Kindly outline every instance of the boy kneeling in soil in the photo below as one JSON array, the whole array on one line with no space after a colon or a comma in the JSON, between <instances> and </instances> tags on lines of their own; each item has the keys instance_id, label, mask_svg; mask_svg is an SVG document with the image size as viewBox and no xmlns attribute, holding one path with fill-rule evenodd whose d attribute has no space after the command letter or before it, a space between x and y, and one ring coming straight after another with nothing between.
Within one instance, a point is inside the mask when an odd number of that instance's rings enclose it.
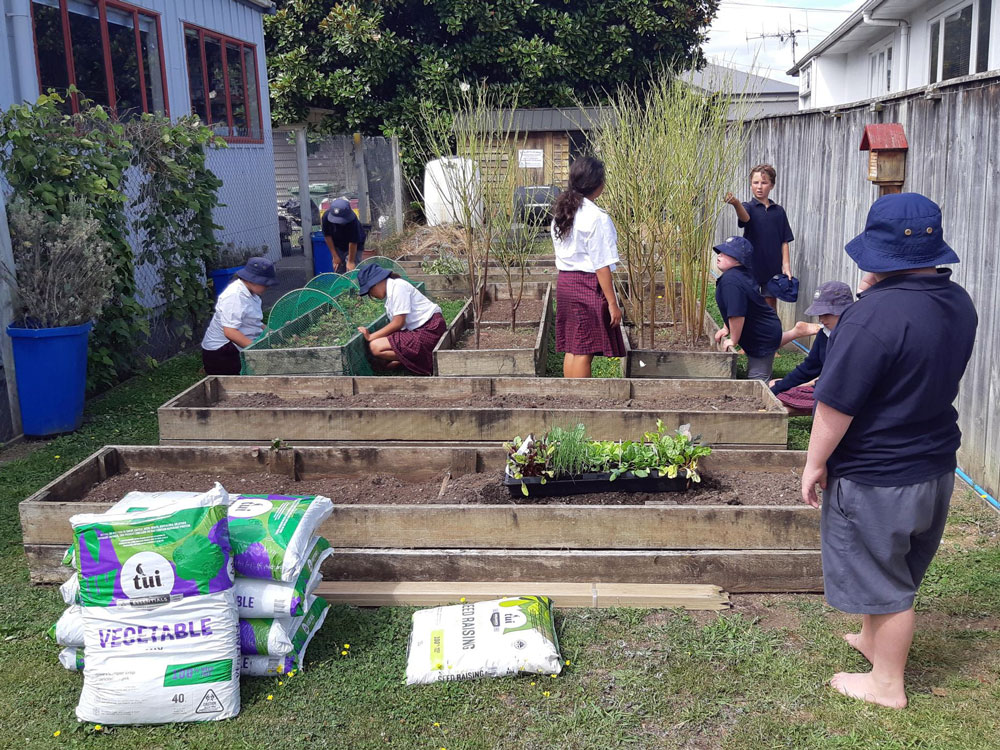
<instances>
[{"instance_id":1,"label":"boy kneeling in soil","mask_svg":"<svg viewBox=\"0 0 1000 750\"><path fill-rule=\"evenodd\" d=\"M363 266L356 276L361 296L368 294L377 299L384 299L389 324L371 334L365 326L357 328L368 343L372 355L389 370L402 366L415 374L428 375L433 374L433 349L446 331L447 327L439 307L408 282L388 270L373 264Z\"/></svg>"},{"instance_id":2,"label":"boy kneeling in soil","mask_svg":"<svg viewBox=\"0 0 1000 750\"><path fill-rule=\"evenodd\" d=\"M786 408L791 416L811 416L814 405L814 387L821 373L826 356L828 344L828 339L843 313L854 301L854 297L849 286L843 282L831 281L820 285L814 295L814 301L806 311L807 315L818 316L822 326L806 359L784 378L770 381L771 390Z\"/></svg>"},{"instance_id":3,"label":"boy kneeling in soil","mask_svg":"<svg viewBox=\"0 0 1000 750\"><path fill-rule=\"evenodd\" d=\"M764 300L760 293L758 285L751 272L753 249L749 241L742 237L734 236L713 248L717 254L717 267L722 274L716 282L716 301L725 324L715 335L716 342L723 341L725 350L734 350L738 345L742 347L748 358L748 379L770 380L773 367L774 355L782 342L783 334L780 321L775 311Z\"/></svg>"},{"instance_id":4,"label":"boy kneeling in soil","mask_svg":"<svg viewBox=\"0 0 1000 750\"><path fill-rule=\"evenodd\" d=\"M202 340L201 346L204 369L207 375L240 375L242 365L240 351L250 345L263 331L263 317L261 296L266 289L278 283L273 263L262 257L251 257L219 296L215 306L215 311Z\"/></svg>"},{"instance_id":5,"label":"boy kneeling in soil","mask_svg":"<svg viewBox=\"0 0 1000 750\"><path fill-rule=\"evenodd\" d=\"M873 664L870 673L836 673L830 684L846 696L894 708L905 708L904 671L914 630L913 598L942 538L955 478L956 453L961 437L953 402L972 351L978 319L970 297L940 265L960 262L943 238L940 208L932 201L914 192L882 196L871 206L864 231L844 248L861 270L874 273L874 282L842 316L830 340L823 375L815 391L816 409L802 485L803 501L818 509L817 484L824 489L821 522L822 564L826 598L831 607L864 616L860 633L845 635L846 641Z\"/></svg>"}]
</instances>

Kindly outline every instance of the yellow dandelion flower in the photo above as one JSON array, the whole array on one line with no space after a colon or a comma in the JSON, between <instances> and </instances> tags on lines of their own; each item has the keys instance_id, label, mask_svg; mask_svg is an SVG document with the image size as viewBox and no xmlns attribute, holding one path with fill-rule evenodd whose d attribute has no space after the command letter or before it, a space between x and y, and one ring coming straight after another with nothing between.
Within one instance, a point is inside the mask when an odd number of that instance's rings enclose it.
<instances>
[{"instance_id":1,"label":"yellow dandelion flower","mask_svg":"<svg viewBox=\"0 0 1000 750\"><path fill-rule=\"evenodd\" d=\"M536 684L533 680L530 684L530 686L535 686Z\"/></svg>"},{"instance_id":2,"label":"yellow dandelion flower","mask_svg":"<svg viewBox=\"0 0 1000 750\"><path fill-rule=\"evenodd\" d=\"M461 603L465 603L466 601L466 597L461 597L460 600Z\"/></svg>"},{"instance_id":3,"label":"yellow dandelion flower","mask_svg":"<svg viewBox=\"0 0 1000 750\"><path fill-rule=\"evenodd\" d=\"M550 691L543 691L543 696L547 698L548 697L550 696Z\"/></svg>"},{"instance_id":4,"label":"yellow dandelion flower","mask_svg":"<svg viewBox=\"0 0 1000 750\"><path fill-rule=\"evenodd\" d=\"M569 666L571 665L571 661L570 660L566 660L565 662L565 666Z\"/></svg>"},{"instance_id":5,"label":"yellow dandelion flower","mask_svg":"<svg viewBox=\"0 0 1000 750\"><path fill-rule=\"evenodd\" d=\"M435 727L440 727L440 723L438 722L434 722L433 725Z\"/></svg>"},{"instance_id":6,"label":"yellow dandelion flower","mask_svg":"<svg viewBox=\"0 0 1000 750\"><path fill-rule=\"evenodd\" d=\"M346 650L342 650L341 653L342 656L346 656L348 652Z\"/></svg>"},{"instance_id":7,"label":"yellow dandelion flower","mask_svg":"<svg viewBox=\"0 0 1000 750\"><path fill-rule=\"evenodd\" d=\"M62 457L59 455L55 455L54 457L55 459L59 459Z\"/></svg>"},{"instance_id":8,"label":"yellow dandelion flower","mask_svg":"<svg viewBox=\"0 0 1000 750\"><path fill-rule=\"evenodd\" d=\"M269 701L272 701L273 699L273 695L271 694L269 694L266 699Z\"/></svg>"},{"instance_id":9,"label":"yellow dandelion flower","mask_svg":"<svg viewBox=\"0 0 1000 750\"><path fill-rule=\"evenodd\" d=\"M53 733L53 737L59 737L61 734L61 730L57 730Z\"/></svg>"},{"instance_id":10,"label":"yellow dandelion flower","mask_svg":"<svg viewBox=\"0 0 1000 750\"><path fill-rule=\"evenodd\" d=\"M294 670L294 669L290 671L288 676L290 677L294 677L297 672L297 670Z\"/></svg>"},{"instance_id":11,"label":"yellow dandelion flower","mask_svg":"<svg viewBox=\"0 0 1000 750\"><path fill-rule=\"evenodd\" d=\"M350 649L350 644L346 643L343 646L344 649Z\"/></svg>"},{"instance_id":12,"label":"yellow dandelion flower","mask_svg":"<svg viewBox=\"0 0 1000 750\"><path fill-rule=\"evenodd\" d=\"M102 725L98 725L100 724L94 726L94 731L98 731L96 732L102 731Z\"/></svg>"},{"instance_id":13,"label":"yellow dandelion flower","mask_svg":"<svg viewBox=\"0 0 1000 750\"><path fill-rule=\"evenodd\" d=\"M279 681L278 684L278 686L283 686L283 681Z\"/></svg>"},{"instance_id":14,"label":"yellow dandelion flower","mask_svg":"<svg viewBox=\"0 0 1000 750\"><path fill-rule=\"evenodd\" d=\"M557 677L557 676L558 675L554 673L549 676L554 679Z\"/></svg>"}]
</instances>

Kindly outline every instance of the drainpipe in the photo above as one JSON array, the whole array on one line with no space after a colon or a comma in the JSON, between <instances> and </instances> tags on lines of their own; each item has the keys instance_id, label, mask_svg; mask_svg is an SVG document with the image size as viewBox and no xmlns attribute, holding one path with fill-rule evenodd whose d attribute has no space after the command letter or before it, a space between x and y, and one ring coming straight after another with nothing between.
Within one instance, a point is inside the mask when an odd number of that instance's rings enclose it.
<instances>
[{"instance_id":1,"label":"drainpipe","mask_svg":"<svg viewBox=\"0 0 1000 750\"><path fill-rule=\"evenodd\" d=\"M865 12L863 15L863 23L866 25L892 27L896 27L900 29L901 39L900 45L901 75L901 85L898 90L906 90L908 86L909 37L910 31L910 25L908 21L903 19L878 19L872 18L871 13Z\"/></svg>"},{"instance_id":2,"label":"drainpipe","mask_svg":"<svg viewBox=\"0 0 1000 750\"><path fill-rule=\"evenodd\" d=\"M18 92L21 101L34 102L38 97L39 93L30 6L31 0L11 0L8 16L10 20L14 51Z\"/></svg>"}]
</instances>

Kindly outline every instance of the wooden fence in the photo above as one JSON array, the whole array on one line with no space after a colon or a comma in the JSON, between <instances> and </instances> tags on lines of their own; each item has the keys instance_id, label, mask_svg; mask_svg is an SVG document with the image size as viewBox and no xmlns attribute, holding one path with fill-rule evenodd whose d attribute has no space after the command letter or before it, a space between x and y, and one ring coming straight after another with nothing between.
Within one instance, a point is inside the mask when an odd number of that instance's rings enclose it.
<instances>
[{"instance_id":1,"label":"wooden fence","mask_svg":"<svg viewBox=\"0 0 1000 750\"><path fill-rule=\"evenodd\" d=\"M963 261L954 268L954 279L968 290L980 315L976 346L957 401L963 438L959 465L995 497L1000 489L1000 267L997 258L1000 246L1000 75L993 73L834 110L810 111L754 121L743 174L755 163L770 162L779 172L773 198L786 209L796 239L792 245L792 271L800 279L802 291L797 305L781 305L785 323L802 318L818 283L838 279L855 286L861 274L844 251L844 245L863 229L868 209L879 193L867 180L867 153L858 150L865 124L902 122L909 143L904 191L921 192L942 205L945 238ZM719 239L738 232L734 211L727 210L716 229ZM748 200L748 183L742 182L733 191Z\"/></svg>"}]
</instances>

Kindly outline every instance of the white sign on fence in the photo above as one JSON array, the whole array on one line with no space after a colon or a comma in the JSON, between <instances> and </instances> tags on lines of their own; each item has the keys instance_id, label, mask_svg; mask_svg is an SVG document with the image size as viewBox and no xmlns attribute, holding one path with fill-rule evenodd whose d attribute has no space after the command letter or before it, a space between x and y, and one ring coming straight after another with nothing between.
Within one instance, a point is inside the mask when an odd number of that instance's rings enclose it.
<instances>
[{"instance_id":1,"label":"white sign on fence","mask_svg":"<svg viewBox=\"0 0 1000 750\"><path fill-rule=\"evenodd\" d=\"M544 149L520 149L518 152L518 160L519 168L526 169L539 169L544 167Z\"/></svg>"}]
</instances>

